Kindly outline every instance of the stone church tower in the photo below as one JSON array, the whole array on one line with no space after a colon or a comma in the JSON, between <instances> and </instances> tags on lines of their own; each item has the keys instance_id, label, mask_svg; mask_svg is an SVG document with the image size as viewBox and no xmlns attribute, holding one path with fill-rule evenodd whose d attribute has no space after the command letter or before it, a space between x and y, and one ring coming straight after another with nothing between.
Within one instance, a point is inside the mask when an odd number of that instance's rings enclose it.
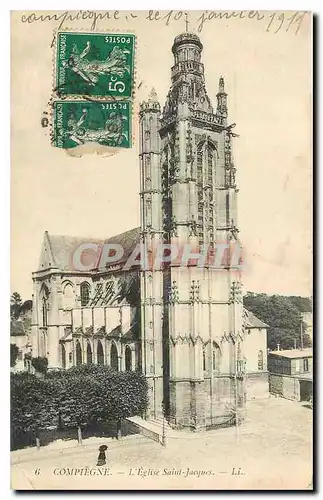
<instances>
[{"instance_id":1,"label":"stone church tower","mask_svg":"<svg viewBox=\"0 0 323 500\"><path fill-rule=\"evenodd\" d=\"M174 65L171 69L171 86L162 112L154 90L147 101L141 104L140 117L141 221L141 240L148 266L141 270L141 321L142 367L150 386L150 417L155 418L165 413L171 425L178 427L187 426L197 430L206 426L231 424L237 409L245 404L244 374L245 369L242 295L240 273L231 261L229 252L224 254L225 261L219 259L219 248L232 248L238 244L237 213L237 191L231 145L233 134L227 120L227 98L223 77L219 79L216 110L214 110L206 91L203 66L201 59L203 45L196 34L185 33L176 37L173 44ZM190 245L191 253L198 253L203 257L206 247L213 260L208 258L204 263L196 258L178 260L150 266L150 258L160 243L172 245L182 252L185 245Z\"/></svg>"}]
</instances>

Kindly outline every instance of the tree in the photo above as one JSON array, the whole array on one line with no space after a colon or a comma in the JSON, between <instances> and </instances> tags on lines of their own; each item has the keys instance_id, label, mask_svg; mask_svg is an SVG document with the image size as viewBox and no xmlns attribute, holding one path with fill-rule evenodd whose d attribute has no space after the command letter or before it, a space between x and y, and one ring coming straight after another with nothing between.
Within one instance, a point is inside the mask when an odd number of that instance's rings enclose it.
<instances>
[{"instance_id":1,"label":"tree","mask_svg":"<svg viewBox=\"0 0 323 500\"><path fill-rule=\"evenodd\" d=\"M15 443L24 442L24 436L37 431L63 423L65 427L80 429L85 426L109 420L117 422L124 418L140 414L147 408L148 400L148 386L144 375L138 372L117 372L108 367L101 365L82 365L65 370L50 371L41 379L27 373L18 374L11 379L11 408L12 428Z\"/></svg>"},{"instance_id":2,"label":"tree","mask_svg":"<svg viewBox=\"0 0 323 500\"><path fill-rule=\"evenodd\" d=\"M26 444L32 444L35 440L38 431L54 424L57 416L55 407L51 403L51 398L49 394L46 381L38 378L34 375L27 372L21 372L19 373L11 374L10 392L11 398L11 432L12 448L14 449Z\"/></svg>"},{"instance_id":3,"label":"tree","mask_svg":"<svg viewBox=\"0 0 323 500\"><path fill-rule=\"evenodd\" d=\"M47 372L48 364L48 359L45 357L37 357L31 359L31 363L35 370L39 373L44 374Z\"/></svg>"},{"instance_id":4,"label":"tree","mask_svg":"<svg viewBox=\"0 0 323 500\"><path fill-rule=\"evenodd\" d=\"M256 294L249 291L244 297L244 306L253 313L260 319L269 325L267 342L270 349L276 349L278 342L282 349L289 349L294 347L295 340L298 347L301 345L301 323L302 319L300 310L297 306L304 308L304 304L306 304L309 299L298 297L290 297L278 295ZM303 328L304 333L303 340L304 347L310 346L310 339ZM299 299L305 299L303 302Z\"/></svg>"},{"instance_id":5,"label":"tree","mask_svg":"<svg viewBox=\"0 0 323 500\"><path fill-rule=\"evenodd\" d=\"M11 342L10 347L10 367L14 367L16 363L18 357L19 351L19 350L16 344L12 344Z\"/></svg>"},{"instance_id":6,"label":"tree","mask_svg":"<svg viewBox=\"0 0 323 500\"><path fill-rule=\"evenodd\" d=\"M22 304L22 299L19 293L15 292L14 292L11 297L10 302L10 312L11 318L16 319L18 319L20 315L20 311Z\"/></svg>"}]
</instances>

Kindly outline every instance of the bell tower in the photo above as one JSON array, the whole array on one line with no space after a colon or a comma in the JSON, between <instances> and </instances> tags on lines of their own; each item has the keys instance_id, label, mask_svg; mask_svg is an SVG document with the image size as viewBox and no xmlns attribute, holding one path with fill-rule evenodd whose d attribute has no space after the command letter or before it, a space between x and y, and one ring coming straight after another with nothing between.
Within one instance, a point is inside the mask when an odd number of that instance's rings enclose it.
<instances>
[{"instance_id":1,"label":"bell tower","mask_svg":"<svg viewBox=\"0 0 323 500\"><path fill-rule=\"evenodd\" d=\"M238 244L237 211L237 190L232 150L233 125L228 125L228 98L223 77L219 78L218 88L214 91L217 101L215 111L205 87L204 67L201 61L203 46L197 35L186 32L176 37L172 47L174 62L171 72L171 84L162 113L154 95L141 106L141 131L142 213L142 237L148 249L152 238L176 248L181 258L162 265L151 274L143 273L143 280L152 279L154 305L142 308L144 335L153 335L155 360L161 360L161 365L155 363L155 387L161 372L163 379L163 404L170 424L176 427L189 427L195 430L206 427L233 423L238 405L244 405L242 300L240 272L231 264L228 252L219 260L218 246L227 250ZM157 177L149 189L146 184L145 159L149 157ZM142 281L142 300L146 305L148 298L147 283ZM148 317L154 316L155 334L147 328ZM150 213L152 218L149 231L147 218ZM156 347L157 338L163 348ZM148 139L151 135L157 136L154 140ZM159 300L163 307L158 309ZM183 253L184 247L190 250Z\"/></svg>"}]
</instances>

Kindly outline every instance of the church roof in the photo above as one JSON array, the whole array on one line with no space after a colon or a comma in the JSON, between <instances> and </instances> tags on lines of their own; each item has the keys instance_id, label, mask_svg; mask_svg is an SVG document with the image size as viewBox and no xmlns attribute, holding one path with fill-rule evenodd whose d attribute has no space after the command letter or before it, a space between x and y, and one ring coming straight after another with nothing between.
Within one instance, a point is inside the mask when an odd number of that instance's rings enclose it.
<instances>
[{"instance_id":1,"label":"church roof","mask_svg":"<svg viewBox=\"0 0 323 500\"><path fill-rule=\"evenodd\" d=\"M39 264L38 271L54 268L64 271L75 271L73 264L73 255L75 251L80 245L88 243L93 243L101 246L102 247L104 243L118 243L123 247L124 251L123 257L119 262L125 261L131 254L136 245L139 241L140 235L140 226L107 239L101 239L90 237L79 237L64 235L55 235L49 234L46 230Z\"/></svg>"},{"instance_id":2,"label":"church roof","mask_svg":"<svg viewBox=\"0 0 323 500\"><path fill-rule=\"evenodd\" d=\"M140 241L140 230L141 232L140 226L114 236L109 238L105 240L105 243L114 244L118 244L122 247L124 252L122 257L115 263L110 265L114 265L122 263L128 260L129 257L132 253Z\"/></svg>"},{"instance_id":3,"label":"church roof","mask_svg":"<svg viewBox=\"0 0 323 500\"><path fill-rule=\"evenodd\" d=\"M250 311L249 311L245 308L244 307L244 312L245 322L246 328L268 328L269 326L258 318Z\"/></svg>"},{"instance_id":4,"label":"church roof","mask_svg":"<svg viewBox=\"0 0 323 500\"><path fill-rule=\"evenodd\" d=\"M172 51L175 52L177 49L179 45L193 43L196 44L202 50L203 46L200 39L196 34L188 32L184 32L175 37L174 42L172 47Z\"/></svg>"}]
</instances>

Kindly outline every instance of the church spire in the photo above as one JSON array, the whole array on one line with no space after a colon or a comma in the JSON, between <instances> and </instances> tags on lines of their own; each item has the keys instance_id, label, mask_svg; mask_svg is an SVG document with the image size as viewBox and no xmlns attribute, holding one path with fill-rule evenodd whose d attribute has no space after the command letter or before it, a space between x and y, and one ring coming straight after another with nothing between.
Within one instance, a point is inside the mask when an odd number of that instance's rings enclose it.
<instances>
[{"instance_id":1,"label":"church spire","mask_svg":"<svg viewBox=\"0 0 323 500\"><path fill-rule=\"evenodd\" d=\"M227 109L227 94L225 91L225 85L223 76L222 75L219 79L219 84L217 96L217 104L216 115L222 125L226 125L227 123L228 110Z\"/></svg>"},{"instance_id":2,"label":"church spire","mask_svg":"<svg viewBox=\"0 0 323 500\"><path fill-rule=\"evenodd\" d=\"M141 113L146 112L151 112L151 111L160 113L161 108L159 103L158 101L158 97L154 87L153 86L148 96L148 101L145 101L140 104L140 109Z\"/></svg>"},{"instance_id":3,"label":"church spire","mask_svg":"<svg viewBox=\"0 0 323 500\"><path fill-rule=\"evenodd\" d=\"M150 92L148 97L148 101L154 102L158 102L158 97L156 91L154 87L153 86Z\"/></svg>"}]
</instances>

